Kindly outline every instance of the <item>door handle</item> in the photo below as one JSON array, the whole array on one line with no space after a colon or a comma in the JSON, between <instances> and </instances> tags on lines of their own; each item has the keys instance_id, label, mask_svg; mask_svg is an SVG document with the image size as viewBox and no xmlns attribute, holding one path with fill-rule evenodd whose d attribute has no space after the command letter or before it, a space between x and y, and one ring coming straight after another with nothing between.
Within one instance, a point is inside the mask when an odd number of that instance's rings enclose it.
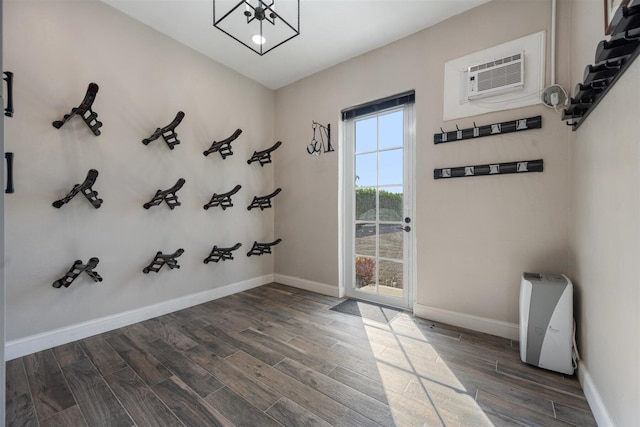
<instances>
[{"instance_id":1,"label":"door handle","mask_svg":"<svg viewBox=\"0 0 640 427\"><path fill-rule=\"evenodd\" d=\"M411 231L411 227L409 226L397 226L397 228L406 232L410 232Z\"/></svg>"},{"instance_id":2,"label":"door handle","mask_svg":"<svg viewBox=\"0 0 640 427\"><path fill-rule=\"evenodd\" d=\"M7 167L7 183L5 193L15 193L14 187L13 178L13 163L14 153L10 152L5 152L5 156Z\"/></svg>"}]
</instances>

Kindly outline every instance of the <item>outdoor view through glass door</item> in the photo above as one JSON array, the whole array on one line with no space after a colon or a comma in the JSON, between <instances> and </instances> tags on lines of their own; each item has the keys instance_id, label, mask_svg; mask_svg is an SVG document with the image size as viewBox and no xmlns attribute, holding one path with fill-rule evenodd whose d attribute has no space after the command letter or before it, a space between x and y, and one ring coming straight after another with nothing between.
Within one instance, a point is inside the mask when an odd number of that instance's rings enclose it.
<instances>
[{"instance_id":1,"label":"outdoor view through glass door","mask_svg":"<svg viewBox=\"0 0 640 427\"><path fill-rule=\"evenodd\" d=\"M413 125L410 115L412 105L409 105L354 119L347 125L349 153L350 172L346 179L352 179L350 215L349 224L351 239L348 260L351 279L347 291L353 297L409 308L410 281L409 256L411 232L410 202L409 155L409 128Z\"/></svg>"}]
</instances>

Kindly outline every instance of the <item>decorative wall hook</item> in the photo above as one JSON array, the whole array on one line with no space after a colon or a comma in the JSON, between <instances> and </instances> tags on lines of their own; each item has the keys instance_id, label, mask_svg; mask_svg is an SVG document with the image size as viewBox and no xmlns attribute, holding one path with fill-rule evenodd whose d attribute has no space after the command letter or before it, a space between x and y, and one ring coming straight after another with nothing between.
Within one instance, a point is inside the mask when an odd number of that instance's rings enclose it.
<instances>
[{"instance_id":1,"label":"decorative wall hook","mask_svg":"<svg viewBox=\"0 0 640 427\"><path fill-rule=\"evenodd\" d=\"M237 129L232 135L225 139L221 141L214 141L211 146L208 150L203 152L204 156L207 156L212 153L218 151L224 160L228 156L233 155L230 144L242 133L242 129Z\"/></svg>"},{"instance_id":2,"label":"decorative wall hook","mask_svg":"<svg viewBox=\"0 0 640 427\"><path fill-rule=\"evenodd\" d=\"M175 145L181 144L177 137L177 133L175 132L175 128L180 124L186 113L179 111L173 121L168 125L162 128L157 128L153 134L148 138L142 140L142 144L146 145L162 136L162 137L170 149L173 150Z\"/></svg>"},{"instance_id":3,"label":"decorative wall hook","mask_svg":"<svg viewBox=\"0 0 640 427\"><path fill-rule=\"evenodd\" d=\"M52 285L54 288L69 287L74 280L84 271L94 282L101 282L103 279L98 273L92 270L99 264L99 259L93 256L86 264L82 264L82 260L76 260L68 272L60 279L55 281Z\"/></svg>"},{"instance_id":4,"label":"decorative wall hook","mask_svg":"<svg viewBox=\"0 0 640 427\"><path fill-rule=\"evenodd\" d=\"M208 203L202 207L206 210L211 207L215 207L220 206L224 211L228 207L232 207L233 205L231 198L231 196L237 193L241 189L241 185L236 185L231 191L221 194L214 193L212 197Z\"/></svg>"},{"instance_id":5,"label":"decorative wall hook","mask_svg":"<svg viewBox=\"0 0 640 427\"><path fill-rule=\"evenodd\" d=\"M260 210L264 210L265 208L272 208L271 199L281 192L281 188L277 188L275 191L270 194L263 196L255 196L251 204L247 208L247 210L251 210L253 208L260 208Z\"/></svg>"},{"instance_id":6,"label":"decorative wall hook","mask_svg":"<svg viewBox=\"0 0 640 427\"><path fill-rule=\"evenodd\" d=\"M173 187L166 190L158 190L152 199L148 202L143 205L144 209L148 209L152 206L156 206L160 204L165 201L169 208L173 210L176 206L180 206L181 204L178 200L177 192L181 189L185 182L184 178L180 178Z\"/></svg>"},{"instance_id":7,"label":"decorative wall hook","mask_svg":"<svg viewBox=\"0 0 640 427\"><path fill-rule=\"evenodd\" d=\"M60 208L65 204L72 200L78 193L82 193L88 201L92 204L94 208L98 209L104 201L96 196L99 193L92 188L98 176L98 171L94 169L90 169L87 174L87 176L82 184L76 184L68 194L63 198L52 203L55 208Z\"/></svg>"},{"instance_id":8,"label":"decorative wall hook","mask_svg":"<svg viewBox=\"0 0 640 427\"><path fill-rule=\"evenodd\" d=\"M331 146L331 142L330 123L326 126L312 120L312 125L313 135L311 143L307 147L307 151L309 154L318 156L324 152L332 152L336 150ZM320 136L320 141L318 141L316 135L316 130Z\"/></svg>"},{"instance_id":9,"label":"decorative wall hook","mask_svg":"<svg viewBox=\"0 0 640 427\"><path fill-rule=\"evenodd\" d=\"M260 243L255 240L251 250L247 254L248 258L253 255L271 254L271 247L279 244L282 240L278 238L274 241L270 243Z\"/></svg>"},{"instance_id":10,"label":"decorative wall hook","mask_svg":"<svg viewBox=\"0 0 640 427\"><path fill-rule=\"evenodd\" d=\"M222 261L229 260L233 260L234 258L232 252L240 248L242 243L236 243L233 247L227 248L219 248L216 244L213 248L209 255L205 258L203 262L207 264L212 261L218 263L221 259Z\"/></svg>"},{"instance_id":11,"label":"decorative wall hook","mask_svg":"<svg viewBox=\"0 0 640 427\"><path fill-rule=\"evenodd\" d=\"M254 151L253 156L246 162L249 164L258 161L262 167L263 165L272 162L271 153L281 146L282 142L278 141L271 147L265 150L259 151Z\"/></svg>"},{"instance_id":12,"label":"decorative wall hook","mask_svg":"<svg viewBox=\"0 0 640 427\"><path fill-rule=\"evenodd\" d=\"M3 80L7 82L7 106L4 110L4 115L8 117L13 117L14 110L13 105L13 72L6 71L2 73L4 74Z\"/></svg>"},{"instance_id":13,"label":"decorative wall hook","mask_svg":"<svg viewBox=\"0 0 640 427\"><path fill-rule=\"evenodd\" d=\"M541 116L531 117L478 127L473 122L473 128L461 129L456 125L456 131L445 132L441 127L440 129L441 133L434 134L434 144L438 144L443 143L501 134L540 128L542 127L542 123Z\"/></svg>"},{"instance_id":14,"label":"decorative wall hook","mask_svg":"<svg viewBox=\"0 0 640 427\"><path fill-rule=\"evenodd\" d=\"M534 160L502 163L468 166L434 169L434 179L453 178L491 175L536 172L543 172L543 159Z\"/></svg>"},{"instance_id":15,"label":"decorative wall hook","mask_svg":"<svg viewBox=\"0 0 640 427\"><path fill-rule=\"evenodd\" d=\"M84 98L80 105L76 108L72 108L70 114L65 114L62 121L54 121L52 124L55 128L59 129L75 115L79 115L96 136L100 135L101 133L99 129L102 125L102 122L98 121L97 118L98 114L91 110L92 105L95 100L99 88L96 83L90 83L88 87Z\"/></svg>"},{"instance_id":16,"label":"decorative wall hook","mask_svg":"<svg viewBox=\"0 0 640 427\"><path fill-rule=\"evenodd\" d=\"M5 152L6 165L7 169L7 180L6 184L5 193L10 194L15 192L14 186L13 175L13 168L14 152Z\"/></svg>"},{"instance_id":17,"label":"decorative wall hook","mask_svg":"<svg viewBox=\"0 0 640 427\"><path fill-rule=\"evenodd\" d=\"M172 254L164 254L160 251L156 253L154 260L147 266L143 269L143 273L147 274L150 272L158 272L166 264L170 269L181 268L178 264L177 258L184 253L184 249L181 248Z\"/></svg>"}]
</instances>

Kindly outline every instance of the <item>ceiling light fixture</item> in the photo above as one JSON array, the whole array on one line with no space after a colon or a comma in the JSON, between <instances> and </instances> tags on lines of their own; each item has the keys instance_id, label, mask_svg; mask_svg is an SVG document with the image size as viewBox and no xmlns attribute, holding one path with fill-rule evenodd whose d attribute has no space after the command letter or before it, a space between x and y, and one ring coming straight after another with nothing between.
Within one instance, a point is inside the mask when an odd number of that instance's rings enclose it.
<instances>
[{"instance_id":1,"label":"ceiling light fixture","mask_svg":"<svg viewBox=\"0 0 640 427\"><path fill-rule=\"evenodd\" d=\"M237 2L237 0L213 0L213 15L214 27L218 29L261 56L300 34L300 0L278 0L278 7L276 12L276 0L244 0Z\"/></svg>"}]
</instances>

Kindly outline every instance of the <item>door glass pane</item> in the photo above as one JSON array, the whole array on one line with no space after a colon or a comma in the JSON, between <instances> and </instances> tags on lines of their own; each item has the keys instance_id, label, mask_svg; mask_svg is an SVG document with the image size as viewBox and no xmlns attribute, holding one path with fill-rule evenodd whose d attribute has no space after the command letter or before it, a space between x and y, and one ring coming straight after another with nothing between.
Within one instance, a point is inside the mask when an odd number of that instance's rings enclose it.
<instances>
[{"instance_id":1,"label":"door glass pane","mask_svg":"<svg viewBox=\"0 0 640 427\"><path fill-rule=\"evenodd\" d=\"M377 117L373 117L368 119L356 121L355 124L355 152L358 153L362 152L373 151L377 149Z\"/></svg>"},{"instance_id":2,"label":"door glass pane","mask_svg":"<svg viewBox=\"0 0 640 427\"><path fill-rule=\"evenodd\" d=\"M379 221L402 221L403 217L403 188L399 186L387 187L379 190L379 202L380 206L379 211Z\"/></svg>"},{"instance_id":3,"label":"door glass pane","mask_svg":"<svg viewBox=\"0 0 640 427\"><path fill-rule=\"evenodd\" d=\"M390 258L402 261L403 257L403 247L404 231L400 229L401 225L399 224L380 224L379 229L379 257L386 258Z\"/></svg>"},{"instance_id":4,"label":"door glass pane","mask_svg":"<svg viewBox=\"0 0 640 427\"><path fill-rule=\"evenodd\" d=\"M359 188L355 190L355 216L357 221L376 221L377 204L376 197L376 190L373 188Z\"/></svg>"},{"instance_id":5,"label":"door glass pane","mask_svg":"<svg viewBox=\"0 0 640 427\"><path fill-rule=\"evenodd\" d=\"M385 185L402 185L403 181L403 149L392 150L379 152L379 170L378 185L382 186Z\"/></svg>"},{"instance_id":6,"label":"door glass pane","mask_svg":"<svg viewBox=\"0 0 640 427\"><path fill-rule=\"evenodd\" d=\"M375 153L356 155L355 180L355 187L369 187L376 186L377 182L376 177L377 170L376 165L376 160L377 154Z\"/></svg>"},{"instance_id":7,"label":"door glass pane","mask_svg":"<svg viewBox=\"0 0 640 427\"><path fill-rule=\"evenodd\" d=\"M376 223L362 223L355 225L355 253L358 255L367 255L375 257L376 255Z\"/></svg>"},{"instance_id":8,"label":"door glass pane","mask_svg":"<svg viewBox=\"0 0 640 427\"><path fill-rule=\"evenodd\" d=\"M361 290L370 291L375 292L376 276L376 262L374 258L364 257L355 257L356 287Z\"/></svg>"},{"instance_id":9,"label":"door glass pane","mask_svg":"<svg viewBox=\"0 0 640 427\"><path fill-rule=\"evenodd\" d=\"M403 264L398 262L379 260L379 293L382 295L401 297L403 290Z\"/></svg>"},{"instance_id":10,"label":"door glass pane","mask_svg":"<svg viewBox=\"0 0 640 427\"><path fill-rule=\"evenodd\" d=\"M392 113L379 116L379 136L378 149L390 148L403 146L403 111L397 111Z\"/></svg>"}]
</instances>

